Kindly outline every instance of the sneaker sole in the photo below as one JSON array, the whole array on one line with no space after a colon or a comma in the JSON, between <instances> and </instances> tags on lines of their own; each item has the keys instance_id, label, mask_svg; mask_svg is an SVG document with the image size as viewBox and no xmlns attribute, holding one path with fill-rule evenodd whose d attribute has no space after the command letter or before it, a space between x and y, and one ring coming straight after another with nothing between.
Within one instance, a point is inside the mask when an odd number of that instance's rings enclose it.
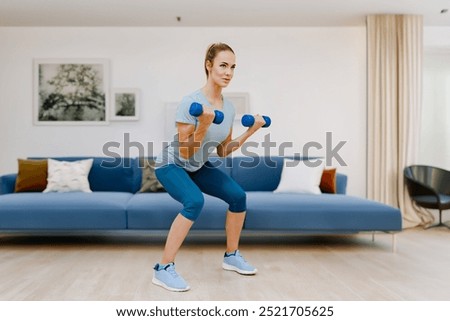
<instances>
[{"instance_id":1,"label":"sneaker sole","mask_svg":"<svg viewBox=\"0 0 450 321\"><path fill-rule=\"evenodd\" d=\"M224 270L233 271L234 271L240 274L245 275L253 275L257 273L257 269L255 269L251 271L246 270L242 270L235 266L227 264L228 263L223 262L222 266Z\"/></svg>"},{"instance_id":2,"label":"sneaker sole","mask_svg":"<svg viewBox=\"0 0 450 321\"><path fill-rule=\"evenodd\" d=\"M154 284L162 287L167 290L175 292L185 292L189 290L191 288L188 286L185 288L173 288L166 285L166 284L154 277L153 276L152 283Z\"/></svg>"}]
</instances>

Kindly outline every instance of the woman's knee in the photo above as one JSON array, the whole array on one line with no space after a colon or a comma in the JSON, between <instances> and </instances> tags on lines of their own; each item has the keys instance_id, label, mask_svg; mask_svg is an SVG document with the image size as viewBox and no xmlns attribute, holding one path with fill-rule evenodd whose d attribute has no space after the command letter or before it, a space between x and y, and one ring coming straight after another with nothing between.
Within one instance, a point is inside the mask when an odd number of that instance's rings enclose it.
<instances>
[{"instance_id":1,"label":"woman's knee","mask_svg":"<svg viewBox=\"0 0 450 321\"><path fill-rule=\"evenodd\" d=\"M204 205L204 199L203 195L199 195L199 196L190 199L183 202L184 209L180 212L184 217L192 221L196 220L200 214Z\"/></svg>"},{"instance_id":2,"label":"woman's knee","mask_svg":"<svg viewBox=\"0 0 450 321\"><path fill-rule=\"evenodd\" d=\"M232 199L229 203L229 210L232 212L242 212L246 211L246 198L247 196L245 192L241 189L236 189L232 195Z\"/></svg>"}]
</instances>

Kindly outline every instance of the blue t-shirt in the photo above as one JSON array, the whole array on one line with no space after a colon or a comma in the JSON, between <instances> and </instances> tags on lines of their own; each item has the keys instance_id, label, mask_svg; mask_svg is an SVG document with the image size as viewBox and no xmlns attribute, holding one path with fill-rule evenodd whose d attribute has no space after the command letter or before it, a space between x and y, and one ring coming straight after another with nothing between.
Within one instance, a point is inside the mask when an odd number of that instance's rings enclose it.
<instances>
[{"instance_id":1,"label":"blue t-shirt","mask_svg":"<svg viewBox=\"0 0 450 321\"><path fill-rule=\"evenodd\" d=\"M178 139L178 134L175 136L173 141L163 149L156 159L156 168L164 166L168 164L176 164L191 172L195 171L201 168L208 159L209 155L215 151L217 146L226 139L229 134L232 127L235 115L235 111L234 107L230 101L224 98L222 111L224 115L224 121L220 124L216 124L212 123L208 129L200 147L194 155L190 159L185 159L179 154ZM177 109L175 122L193 124L197 128L199 122L195 116L190 115L189 110L192 103L196 102L202 105L210 106L210 104L200 89L184 97L179 105Z\"/></svg>"}]
</instances>

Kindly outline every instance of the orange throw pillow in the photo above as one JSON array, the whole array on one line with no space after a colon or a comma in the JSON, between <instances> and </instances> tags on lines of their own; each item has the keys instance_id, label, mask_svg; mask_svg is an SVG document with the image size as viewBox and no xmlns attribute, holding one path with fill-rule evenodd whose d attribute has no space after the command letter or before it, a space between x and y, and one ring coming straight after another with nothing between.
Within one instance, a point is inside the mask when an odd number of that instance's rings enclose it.
<instances>
[{"instance_id":1,"label":"orange throw pillow","mask_svg":"<svg viewBox=\"0 0 450 321\"><path fill-rule=\"evenodd\" d=\"M335 194L336 192L336 168L332 168L334 169L324 169L322 175L321 182L319 187L323 193L331 193Z\"/></svg>"},{"instance_id":2,"label":"orange throw pillow","mask_svg":"<svg viewBox=\"0 0 450 321\"><path fill-rule=\"evenodd\" d=\"M30 160L18 159L18 174L16 180L15 188L15 192L42 192L46 188L47 184L47 159L41 160Z\"/></svg>"}]
</instances>

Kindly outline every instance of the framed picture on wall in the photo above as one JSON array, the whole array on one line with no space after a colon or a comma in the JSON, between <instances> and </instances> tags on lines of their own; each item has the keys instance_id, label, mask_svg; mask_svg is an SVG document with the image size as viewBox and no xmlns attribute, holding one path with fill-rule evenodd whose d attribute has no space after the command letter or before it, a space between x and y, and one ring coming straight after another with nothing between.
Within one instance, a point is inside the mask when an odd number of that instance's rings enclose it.
<instances>
[{"instance_id":1,"label":"framed picture on wall","mask_svg":"<svg viewBox=\"0 0 450 321\"><path fill-rule=\"evenodd\" d=\"M136 88L118 88L112 90L112 103L111 118L109 119L116 121L133 121L139 119L140 101L140 90Z\"/></svg>"},{"instance_id":2,"label":"framed picture on wall","mask_svg":"<svg viewBox=\"0 0 450 321\"><path fill-rule=\"evenodd\" d=\"M37 125L90 125L107 124L108 120L109 90L109 62L105 59L35 59L33 65L33 122Z\"/></svg>"},{"instance_id":3,"label":"framed picture on wall","mask_svg":"<svg viewBox=\"0 0 450 321\"><path fill-rule=\"evenodd\" d=\"M240 120L243 115L248 113L250 112L249 99L249 94L244 92L236 92L234 93L223 93L224 97L232 102L235 108L235 120Z\"/></svg>"}]
</instances>

